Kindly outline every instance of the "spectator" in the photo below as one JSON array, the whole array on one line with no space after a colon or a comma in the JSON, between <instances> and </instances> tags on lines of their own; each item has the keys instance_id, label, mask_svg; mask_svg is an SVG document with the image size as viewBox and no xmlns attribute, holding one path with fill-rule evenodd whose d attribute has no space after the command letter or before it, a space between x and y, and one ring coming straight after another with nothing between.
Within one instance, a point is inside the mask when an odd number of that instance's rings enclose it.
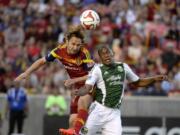
<instances>
[{"instance_id":1,"label":"spectator","mask_svg":"<svg viewBox=\"0 0 180 135\"><path fill-rule=\"evenodd\" d=\"M153 85L155 86L151 88L151 93L150 91L149 95L154 96L167 96L167 94L161 87L161 83L158 82Z\"/></svg>"},{"instance_id":2,"label":"spectator","mask_svg":"<svg viewBox=\"0 0 180 135\"><path fill-rule=\"evenodd\" d=\"M11 19L10 25L4 32L5 44L5 48L8 59L10 63L14 61L14 60L21 52L21 50L20 50L24 41L24 30L20 27L18 25L17 21L13 19L12 21Z\"/></svg>"},{"instance_id":3,"label":"spectator","mask_svg":"<svg viewBox=\"0 0 180 135\"><path fill-rule=\"evenodd\" d=\"M131 42L132 45L128 48L128 55L131 59L133 64L134 62L136 65L139 60L141 56L142 57L143 50L141 42L139 38L140 37L135 36L131 36L131 40L130 38Z\"/></svg>"},{"instance_id":4,"label":"spectator","mask_svg":"<svg viewBox=\"0 0 180 135\"><path fill-rule=\"evenodd\" d=\"M6 93L7 89L5 85L5 79L6 71L4 67L1 67L1 63L0 65L0 93Z\"/></svg>"},{"instance_id":5,"label":"spectator","mask_svg":"<svg viewBox=\"0 0 180 135\"><path fill-rule=\"evenodd\" d=\"M161 57L162 61L162 65L164 65L168 70L169 72L173 67L174 66L178 63L178 62L180 59L179 60L180 56L180 55L174 53L174 47L172 43L170 42L166 44L168 45L167 46L164 51Z\"/></svg>"},{"instance_id":6,"label":"spectator","mask_svg":"<svg viewBox=\"0 0 180 135\"><path fill-rule=\"evenodd\" d=\"M176 68L174 68L172 69L176 71L174 77L173 81L174 87L174 88L169 91L168 96L180 96L180 69Z\"/></svg>"},{"instance_id":7,"label":"spectator","mask_svg":"<svg viewBox=\"0 0 180 135\"><path fill-rule=\"evenodd\" d=\"M132 66L136 70L140 69L139 73L144 76L148 75L152 75L156 73L164 73L171 72L171 69L176 65L175 61L179 59L180 50L179 35L180 14L179 1L175 0L68 0L20 0L0 0L0 87L0 91L7 92L4 88L8 88L9 83L13 77L14 78L17 73L23 70L30 64L50 50L52 50L57 44L57 42L63 42L64 35L70 25L79 23L79 14L86 9L96 10L101 18L100 26L97 30L87 31L86 43L88 48L93 56L95 61L98 61L97 53L94 49L101 44L109 44L115 53L114 57L117 61L124 60ZM48 70L46 66L34 73L34 79L27 80L27 86L31 94L32 93L38 93L49 92L48 80L53 80L58 90L63 90L62 86L58 81L63 79L64 76L59 76L62 71L52 70ZM173 43L173 51L167 53L166 45L168 46L169 42ZM141 38L138 44L132 40L134 35ZM5 75L2 69L7 70ZM44 78L43 75L48 75L48 78ZM32 80L36 82L35 84L31 83ZM142 59L146 60L141 64ZM130 52L130 58L128 55Z\"/></svg>"},{"instance_id":8,"label":"spectator","mask_svg":"<svg viewBox=\"0 0 180 135\"><path fill-rule=\"evenodd\" d=\"M20 27L18 26L18 22L14 19L13 18L10 22L10 26L4 31L5 44L7 47L11 46L11 47L16 45L17 46L21 46L24 41L24 30Z\"/></svg>"},{"instance_id":9,"label":"spectator","mask_svg":"<svg viewBox=\"0 0 180 135\"><path fill-rule=\"evenodd\" d=\"M65 113L67 109L67 104L64 98L59 92L58 90L54 88L54 90L53 88L51 94L47 97L45 107L47 111L47 113L49 116L56 115L60 116L65 114Z\"/></svg>"},{"instance_id":10,"label":"spectator","mask_svg":"<svg viewBox=\"0 0 180 135\"><path fill-rule=\"evenodd\" d=\"M14 133L14 129L17 123L17 130L18 134L22 134L23 132L24 120L27 116L28 110L28 103L27 96L23 87L20 87L20 84L16 83L13 87L8 90L7 97L7 102L6 114L9 114L9 128L8 135L12 135L10 134Z\"/></svg>"}]
</instances>

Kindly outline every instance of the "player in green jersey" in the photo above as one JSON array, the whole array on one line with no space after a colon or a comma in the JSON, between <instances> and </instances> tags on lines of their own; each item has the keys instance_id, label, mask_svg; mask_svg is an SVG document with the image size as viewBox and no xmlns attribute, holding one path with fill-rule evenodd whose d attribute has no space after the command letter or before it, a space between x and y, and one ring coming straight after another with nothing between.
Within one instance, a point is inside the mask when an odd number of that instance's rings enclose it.
<instances>
[{"instance_id":1,"label":"player in green jersey","mask_svg":"<svg viewBox=\"0 0 180 135\"><path fill-rule=\"evenodd\" d=\"M133 85L137 87L144 87L149 85L155 82L164 80L168 79L166 75L159 75L151 77L143 78L139 78L131 69L127 64L120 62L114 62L113 58L113 54L111 50L106 46L102 46L98 51L98 53L103 64L95 65L89 74L85 84L85 88L75 91L76 96L77 95L82 96L86 94L93 89L94 85L95 86L96 92L94 99L96 100L91 104L90 109L90 111L88 119L85 125L86 130L87 128L87 134L85 135L95 135L98 130L101 129L102 135L122 135L121 116L120 107L124 91L125 81L127 80Z\"/></svg>"}]
</instances>

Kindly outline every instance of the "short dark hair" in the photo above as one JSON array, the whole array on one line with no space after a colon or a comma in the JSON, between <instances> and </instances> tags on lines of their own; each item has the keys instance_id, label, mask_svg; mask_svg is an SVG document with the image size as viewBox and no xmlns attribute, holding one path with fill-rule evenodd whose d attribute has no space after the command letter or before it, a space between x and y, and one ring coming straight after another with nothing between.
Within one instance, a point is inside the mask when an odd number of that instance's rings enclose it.
<instances>
[{"instance_id":1,"label":"short dark hair","mask_svg":"<svg viewBox=\"0 0 180 135\"><path fill-rule=\"evenodd\" d=\"M98 55L100 56L101 53L103 49L107 49L108 50L112 53L113 53L111 49L106 45L100 45L98 48Z\"/></svg>"}]
</instances>

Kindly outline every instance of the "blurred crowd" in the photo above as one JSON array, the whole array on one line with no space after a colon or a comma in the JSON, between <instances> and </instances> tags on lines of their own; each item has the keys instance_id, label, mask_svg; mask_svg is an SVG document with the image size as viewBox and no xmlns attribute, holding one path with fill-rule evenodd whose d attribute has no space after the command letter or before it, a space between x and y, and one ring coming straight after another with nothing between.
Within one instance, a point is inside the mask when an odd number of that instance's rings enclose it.
<instances>
[{"instance_id":1,"label":"blurred crowd","mask_svg":"<svg viewBox=\"0 0 180 135\"><path fill-rule=\"evenodd\" d=\"M64 34L70 25L76 25L80 24L79 19L80 14L86 9L91 9L97 11L99 14L101 19L101 23L98 29L90 31L86 31L86 46L90 51L95 61L99 63L99 60L96 49L100 44L109 45L113 50L115 54L114 56L116 61L123 61L130 65L137 74L141 77L150 76L156 74L167 74L170 80L161 82L144 89L137 89L127 85L125 95L132 95L175 96L180 95L180 11L180 2L177 0L0 0L0 92L6 92L14 78L26 69L36 60L41 57L46 55L49 51L56 47L59 43L63 41ZM62 95L70 95L70 91L64 88L63 81L68 78L61 64L57 61L54 63L50 63L32 74L29 79L24 82L24 84L29 94L47 94L51 92L51 89L57 88Z\"/></svg>"}]
</instances>

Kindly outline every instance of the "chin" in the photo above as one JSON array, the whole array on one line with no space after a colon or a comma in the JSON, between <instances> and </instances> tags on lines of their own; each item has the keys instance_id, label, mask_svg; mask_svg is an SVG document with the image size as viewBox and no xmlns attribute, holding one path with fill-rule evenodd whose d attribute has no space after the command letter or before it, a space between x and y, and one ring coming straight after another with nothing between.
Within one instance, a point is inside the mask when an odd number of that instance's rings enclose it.
<instances>
[{"instance_id":1,"label":"chin","mask_svg":"<svg viewBox=\"0 0 180 135\"><path fill-rule=\"evenodd\" d=\"M111 65L111 63L103 63L106 65Z\"/></svg>"},{"instance_id":2,"label":"chin","mask_svg":"<svg viewBox=\"0 0 180 135\"><path fill-rule=\"evenodd\" d=\"M77 53L75 52L70 52L70 55L75 55Z\"/></svg>"}]
</instances>

